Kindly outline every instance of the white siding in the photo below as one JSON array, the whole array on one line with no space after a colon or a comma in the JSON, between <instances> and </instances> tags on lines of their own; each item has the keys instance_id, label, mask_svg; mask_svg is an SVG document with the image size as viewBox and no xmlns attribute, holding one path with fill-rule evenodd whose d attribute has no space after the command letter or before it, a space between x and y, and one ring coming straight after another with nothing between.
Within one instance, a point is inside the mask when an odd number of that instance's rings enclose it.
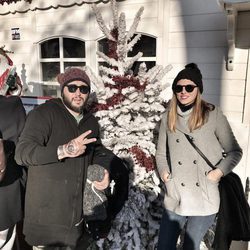
<instances>
[{"instance_id":1,"label":"white siding","mask_svg":"<svg viewBox=\"0 0 250 250\"><path fill-rule=\"evenodd\" d=\"M208 100L216 104L221 106L222 110L227 113L228 118L235 122L241 122L243 118L244 95L246 72L246 65L248 58L248 51L240 49L236 50L235 67L234 71L227 71L225 62L227 57L227 22L225 13L222 12L216 1L194 0L170 0L169 26L169 48L168 59L169 63L173 65L174 68L168 77L171 80L184 67L186 63L192 62L196 62L200 68L203 75L204 87L204 97ZM238 83L237 86L238 91L235 91L235 86L230 84L231 80Z\"/></svg>"}]
</instances>

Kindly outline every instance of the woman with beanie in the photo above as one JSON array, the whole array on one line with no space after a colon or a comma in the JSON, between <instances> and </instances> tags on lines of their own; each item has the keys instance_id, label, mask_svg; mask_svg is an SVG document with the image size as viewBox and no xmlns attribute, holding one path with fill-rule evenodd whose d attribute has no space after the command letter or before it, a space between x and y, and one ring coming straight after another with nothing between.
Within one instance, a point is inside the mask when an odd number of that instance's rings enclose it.
<instances>
[{"instance_id":1,"label":"woman with beanie","mask_svg":"<svg viewBox=\"0 0 250 250\"><path fill-rule=\"evenodd\" d=\"M238 163L242 156L242 151L236 140L231 128L226 118L218 107L204 101L201 96L203 89L202 75L199 69L195 63L189 63L183 70L179 72L174 81L172 86L173 96L165 113L163 113L159 134L156 156L157 166L160 177L165 184L164 211L160 227L158 246L158 250L175 250L179 235L186 224L183 246L183 250L199 250L201 241L209 227L213 224L220 202L218 184L221 177L229 173ZM216 169L212 169L192 146L185 135L186 134L214 165ZM226 157L222 157L222 153L225 153Z\"/></svg>"}]
</instances>

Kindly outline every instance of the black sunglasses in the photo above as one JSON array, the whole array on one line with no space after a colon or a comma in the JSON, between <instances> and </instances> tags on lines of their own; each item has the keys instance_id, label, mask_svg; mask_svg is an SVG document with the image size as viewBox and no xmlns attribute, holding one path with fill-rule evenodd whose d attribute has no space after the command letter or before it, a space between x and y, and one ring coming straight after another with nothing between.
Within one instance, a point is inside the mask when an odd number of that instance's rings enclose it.
<instances>
[{"instance_id":1,"label":"black sunglasses","mask_svg":"<svg viewBox=\"0 0 250 250\"><path fill-rule=\"evenodd\" d=\"M178 93L182 92L183 88L185 88L185 91L189 93L191 93L194 89L195 88L198 86L187 84L189 85L176 85L174 89L175 94L176 93Z\"/></svg>"},{"instance_id":2,"label":"black sunglasses","mask_svg":"<svg viewBox=\"0 0 250 250\"><path fill-rule=\"evenodd\" d=\"M68 91L71 93L75 93L77 90L78 88L82 94L86 94L90 92L90 87L85 85L78 86L76 85L66 85L68 89Z\"/></svg>"}]
</instances>

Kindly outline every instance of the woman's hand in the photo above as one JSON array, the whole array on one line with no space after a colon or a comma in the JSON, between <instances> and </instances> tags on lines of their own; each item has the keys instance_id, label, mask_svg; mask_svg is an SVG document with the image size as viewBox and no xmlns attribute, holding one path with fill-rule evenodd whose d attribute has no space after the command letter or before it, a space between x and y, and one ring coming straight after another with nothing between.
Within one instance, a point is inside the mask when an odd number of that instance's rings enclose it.
<instances>
[{"instance_id":1,"label":"woman's hand","mask_svg":"<svg viewBox=\"0 0 250 250\"><path fill-rule=\"evenodd\" d=\"M215 169L211 171L207 174L207 178L212 181L217 182L219 182L221 178L224 174L223 173L220 169L216 168L218 169Z\"/></svg>"},{"instance_id":2,"label":"woman's hand","mask_svg":"<svg viewBox=\"0 0 250 250\"><path fill-rule=\"evenodd\" d=\"M163 174L162 174L161 178L163 182L165 182L169 181L170 177L170 173L166 172Z\"/></svg>"}]
</instances>

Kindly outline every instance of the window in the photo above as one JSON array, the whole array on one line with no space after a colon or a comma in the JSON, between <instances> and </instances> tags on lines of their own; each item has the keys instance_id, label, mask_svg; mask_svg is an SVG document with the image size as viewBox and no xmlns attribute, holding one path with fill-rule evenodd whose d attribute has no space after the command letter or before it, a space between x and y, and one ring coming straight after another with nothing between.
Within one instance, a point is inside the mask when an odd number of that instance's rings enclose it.
<instances>
[{"instance_id":1,"label":"window","mask_svg":"<svg viewBox=\"0 0 250 250\"><path fill-rule=\"evenodd\" d=\"M53 38L45 41L40 44L40 59L42 78L43 83L44 81L43 91L43 95L50 96L56 96L58 92L59 86L55 84L57 75L62 72L68 67L77 66L85 66L86 61L85 58L85 42L77 39L61 37Z\"/></svg>"},{"instance_id":2,"label":"window","mask_svg":"<svg viewBox=\"0 0 250 250\"><path fill-rule=\"evenodd\" d=\"M135 75L137 74L139 69L139 65L143 62L145 62L148 70L156 65L156 38L150 36L144 35L142 35L139 41L134 45L133 50L128 52L128 58L131 57L135 56L138 52L142 52L143 56L136 62L133 64L132 69ZM107 38L103 38L105 39L101 39L98 43L98 47L99 51L100 51L107 55L108 53L108 42ZM99 61L99 65L109 66L104 62L102 62L100 58Z\"/></svg>"}]
</instances>

